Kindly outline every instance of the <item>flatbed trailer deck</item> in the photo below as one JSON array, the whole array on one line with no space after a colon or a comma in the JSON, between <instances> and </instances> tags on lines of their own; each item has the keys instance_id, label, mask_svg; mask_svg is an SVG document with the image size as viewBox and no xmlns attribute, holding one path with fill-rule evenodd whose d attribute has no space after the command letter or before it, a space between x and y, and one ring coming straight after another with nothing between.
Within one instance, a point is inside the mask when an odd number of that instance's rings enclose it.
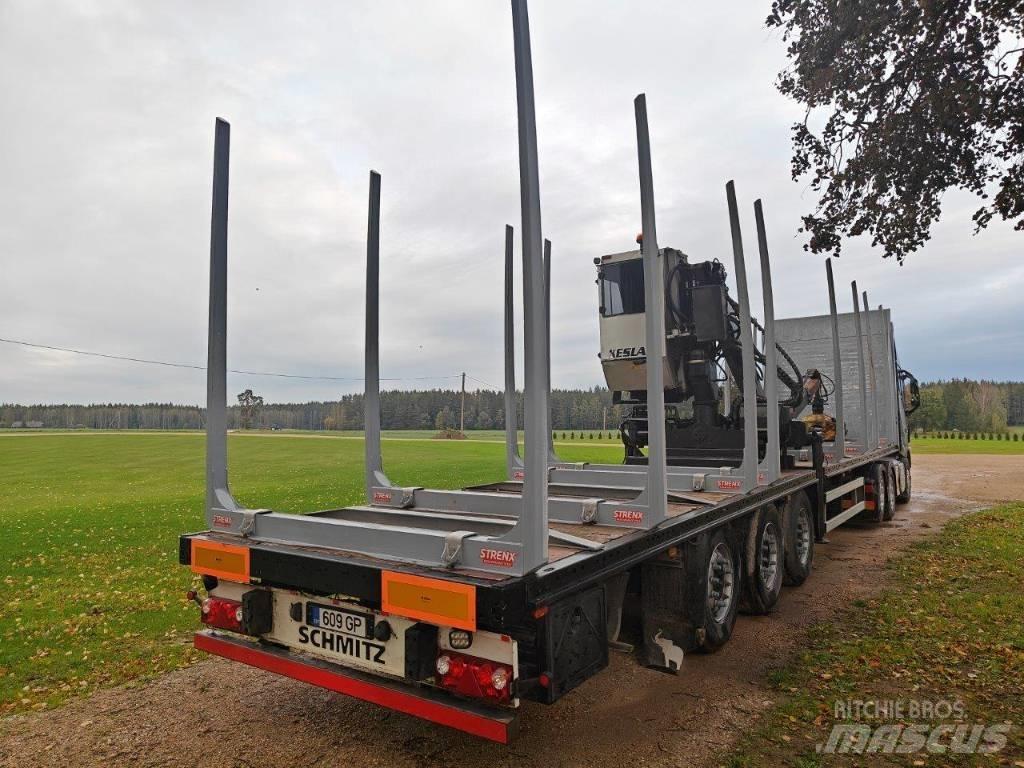
<instances>
[{"instance_id":1,"label":"flatbed trailer deck","mask_svg":"<svg viewBox=\"0 0 1024 768\"><path fill-rule=\"evenodd\" d=\"M668 463L663 420L649 419L648 452L621 465L564 462L555 452L549 423L550 355L550 244L542 249L529 34L525 0L512 0L521 170L526 355L525 455L519 455L515 419L506 419L506 479L458 490L399 487L386 478L381 457L378 339L380 175L371 171L367 241L366 320L366 503L297 515L245 508L230 494L227 471L226 390L228 124L217 120L214 158L207 421L206 530L180 536L179 561L201 577L206 598L192 592L205 627L194 641L203 650L497 741L508 741L515 732L517 709L524 699L551 704L607 665L610 650L635 651L641 663L674 673L692 650L714 651L728 641L739 609L762 614L774 609L784 581L797 586L810 575L814 548L835 527L859 515L881 522L910 493L910 457L901 379L888 310L861 308L854 284L854 313L838 315L830 262L827 267L830 313L815 317L775 321L762 205L755 203L765 315L763 329L752 322L735 192L730 181L727 192L738 298L737 329L742 355L742 460L717 466L719 453ZM664 412L663 254L657 245L645 98L635 100L643 234L646 407L653 413ZM814 429L802 447L787 447L780 433L775 333L793 341L794 356L834 382L835 437ZM505 227L505 413L515 414L512 227ZM844 400L854 418L844 419Z\"/></svg>"},{"instance_id":2,"label":"flatbed trailer deck","mask_svg":"<svg viewBox=\"0 0 1024 768\"><path fill-rule=\"evenodd\" d=\"M708 503L669 503L670 519L656 529L641 530L588 524L555 523L550 526L602 545L598 551L566 546L551 546L549 564L522 576L455 567L426 566L383 559L341 549L254 539L245 540L250 554L249 573L251 583L313 593L342 594L379 606L381 598L381 572L386 570L469 584L476 588L479 625L498 631L513 628L540 605L556 601L570 591L603 582L612 573L625 570L671 547L741 517L769 503L778 503L798 492L812 490L819 482L813 467L786 471L778 483L746 493L708 493ZM823 467L826 478L841 477L878 462L898 459L896 447L884 448ZM192 541L209 541L228 545L239 542L237 535L203 531L181 535L179 542L179 563L191 566ZM350 509L341 508L311 513L319 517L344 516ZM826 528L846 511L838 510L824 520ZM514 488L519 484L510 481L493 485Z\"/></svg>"}]
</instances>

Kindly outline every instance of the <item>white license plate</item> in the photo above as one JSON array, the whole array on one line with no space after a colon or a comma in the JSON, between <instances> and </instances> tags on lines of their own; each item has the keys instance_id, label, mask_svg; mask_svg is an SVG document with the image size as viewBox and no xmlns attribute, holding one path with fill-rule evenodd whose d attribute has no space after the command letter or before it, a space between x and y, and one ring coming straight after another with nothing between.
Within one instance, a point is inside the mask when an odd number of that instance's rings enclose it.
<instances>
[{"instance_id":1,"label":"white license plate","mask_svg":"<svg viewBox=\"0 0 1024 768\"><path fill-rule=\"evenodd\" d=\"M305 613L305 624L298 628L298 640L301 645L314 652L344 657L357 664L381 671L388 671L387 646L373 638L374 619L373 615L307 601Z\"/></svg>"},{"instance_id":2,"label":"white license plate","mask_svg":"<svg viewBox=\"0 0 1024 768\"><path fill-rule=\"evenodd\" d=\"M395 616L384 616L359 606L313 598L278 590L274 590L274 618L272 631L264 635L266 639L343 666L357 667L369 672L402 678L405 673L405 630L415 622ZM386 621L389 626L387 634L377 625ZM374 631L387 636L385 640L378 640Z\"/></svg>"},{"instance_id":3,"label":"white license plate","mask_svg":"<svg viewBox=\"0 0 1024 768\"><path fill-rule=\"evenodd\" d=\"M364 638L371 638L373 634L373 619L371 615L310 602L306 606L306 623L311 627L358 636Z\"/></svg>"}]
</instances>

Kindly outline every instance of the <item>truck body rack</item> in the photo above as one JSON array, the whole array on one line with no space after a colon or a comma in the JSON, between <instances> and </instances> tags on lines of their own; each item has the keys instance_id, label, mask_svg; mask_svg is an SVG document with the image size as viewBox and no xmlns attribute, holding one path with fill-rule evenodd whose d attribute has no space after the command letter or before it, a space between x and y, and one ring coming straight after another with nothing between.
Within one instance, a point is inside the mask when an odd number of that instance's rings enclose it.
<instances>
[{"instance_id":1,"label":"truck body rack","mask_svg":"<svg viewBox=\"0 0 1024 768\"><path fill-rule=\"evenodd\" d=\"M742 458L736 466L669 465L665 414L665 250L659 249L646 98L642 93L634 101L642 227L646 368L647 452L643 462L612 464L566 462L555 452L550 422L551 242L542 238L533 79L526 0L512 0L518 122L525 347L525 453L519 452L514 366L514 228L504 227L505 478L459 490L396 486L384 471L380 419L379 302L381 175L370 171L367 225L365 375L365 503L296 515L242 507L230 493L227 463L227 241L230 128L225 120L216 120L211 228L207 391L206 530L180 536L178 560L202 576L210 596L203 604L204 623L272 643L275 649L208 631L196 636L198 648L502 742L511 736L520 695L551 703L607 664L608 648L618 639L632 572L651 592L638 595L644 663L672 670L692 647L712 648L728 639L730 614L706 616L709 605L732 604L757 576L738 570L759 567L743 554L771 532L774 545L760 554L772 565L774 600L794 547L800 547L805 579L815 542L850 518L889 510L890 492L909 494L909 446L889 310L862 308L853 284L853 312L838 313L831 261L826 264L830 313L806 318L776 318L763 205L754 203L765 327L753 320L735 184L725 186L737 292L738 345L743 371L735 383L742 399ZM834 439L814 431L806 448L782 447L777 342L805 369L816 369L833 383ZM378 678L368 674L386 652L392 657ZM758 409L763 402L765 448L761 456ZM474 663L474 682L452 677ZM341 649L360 648L349 670Z\"/></svg>"}]
</instances>

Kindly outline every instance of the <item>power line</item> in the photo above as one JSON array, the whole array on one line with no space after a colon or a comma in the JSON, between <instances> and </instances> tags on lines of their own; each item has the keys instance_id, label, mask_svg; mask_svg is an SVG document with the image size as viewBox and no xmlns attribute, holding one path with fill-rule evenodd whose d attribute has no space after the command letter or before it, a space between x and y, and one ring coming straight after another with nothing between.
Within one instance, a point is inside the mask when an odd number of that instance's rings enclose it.
<instances>
[{"instance_id":1,"label":"power line","mask_svg":"<svg viewBox=\"0 0 1024 768\"><path fill-rule=\"evenodd\" d=\"M149 359L42 344L12 339L0 338L0 343L4 343L31 348L63 352L92 357L175 368L205 371L206 366ZM255 376L261 376L292 379L359 382L364 381L364 377L340 377L228 369L230 373ZM436 380L460 378L461 374L425 376L383 377L379 380L386 381Z\"/></svg>"},{"instance_id":2,"label":"power line","mask_svg":"<svg viewBox=\"0 0 1024 768\"><path fill-rule=\"evenodd\" d=\"M493 390L498 391L503 391L503 388L489 383L467 373L466 377L480 384L482 384Z\"/></svg>"}]
</instances>

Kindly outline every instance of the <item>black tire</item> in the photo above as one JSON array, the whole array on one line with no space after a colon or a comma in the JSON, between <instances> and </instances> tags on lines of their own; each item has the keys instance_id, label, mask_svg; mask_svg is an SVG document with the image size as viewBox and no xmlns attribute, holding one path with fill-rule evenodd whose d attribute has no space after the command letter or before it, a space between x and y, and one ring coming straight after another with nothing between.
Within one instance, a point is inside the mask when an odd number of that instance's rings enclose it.
<instances>
[{"instance_id":1,"label":"black tire","mask_svg":"<svg viewBox=\"0 0 1024 768\"><path fill-rule=\"evenodd\" d=\"M908 503L910 501L912 492L911 485L911 471L909 466L905 468L906 480L904 490L895 496L895 502L900 505Z\"/></svg>"},{"instance_id":2,"label":"black tire","mask_svg":"<svg viewBox=\"0 0 1024 768\"><path fill-rule=\"evenodd\" d=\"M711 535L709 542L705 571L704 631L700 646L702 652L713 652L724 646L731 636L735 623L742 586L739 554L728 540L723 529Z\"/></svg>"},{"instance_id":3,"label":"black tire","mask_svg":"<svg viewBox=\"0 0 1024 768\"><path fill-rule=\"evenodd\" d=\"M809 576L813 565L815 535L814 526L814 515L809 498L803 490L790 496L786 504L784 518L787 536L785 551L785 584L799 587Z\"/></svg>"},{"instance_id":4,"label":"black tire","mask_svg":"<svg viewBox=\"0 0 1024 768\"><path fill-rule=\"evenodd\" d=\"M896 509L896 490L895 467L890 465L885 468L886 487L885 504L883 515L883 521L890 521L894 518Z\"/></svg>"},{"instance_id":5,"label":"black tire","mask_svg":"<svg viewBox=\"0 0 1024 768\"><path fill-rule=\"evenodd\" d=\"M745 577L743 611L760 615L769 614L777 604L783 583L785 568L785 545L786 537L782 522L782 516L775 504L768 504L761 508L752 516L749 527L744 562Z\"/></svg>"},{"instance_id":6,"label":"black tire","mask_svg":"<svg viewBox=\"0 0 1024 768\"><path fill-rule=\"evenodd\" d=\"M871 466L870 480L872 484L872 494L874 498L874 509L870 515L870 519L877 523L883 522L887 500L887 496L888 484L886 478L888 473L885 465L881 463L876 463Z\"/></svg>"}]
</instances>

